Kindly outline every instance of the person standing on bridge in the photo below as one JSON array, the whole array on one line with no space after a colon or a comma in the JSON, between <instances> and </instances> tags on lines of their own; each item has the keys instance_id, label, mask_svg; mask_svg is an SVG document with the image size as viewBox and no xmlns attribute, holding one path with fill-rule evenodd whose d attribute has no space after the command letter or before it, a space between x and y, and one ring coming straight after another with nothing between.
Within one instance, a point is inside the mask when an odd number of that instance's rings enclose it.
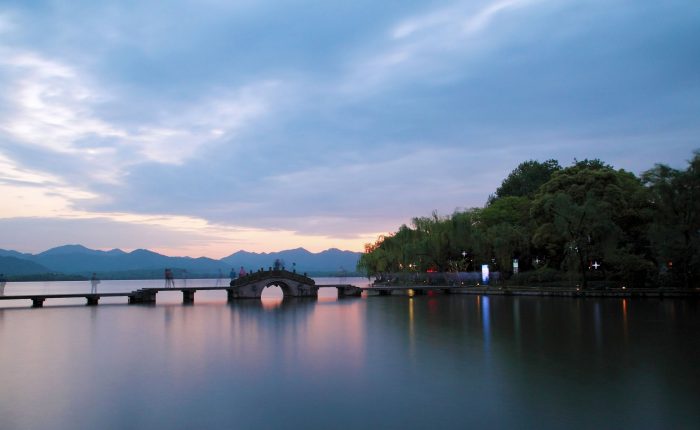
<instances>
[{"instance_id":1,"label":"person standing on bridge","mask_svg":"<svg viewBox=\"0 0 700 430\"><path fill-rule=\"evenodd\" d=\"M248 274L242 265L240 268L239 274L239 278L245 277Z\"/></svg>"},{"instance_id":2,"label":"person standing on bridge","mask_svg":"<svg viewBox=\"0 0 700 430\"><path fill-rule=\"evenodd\" d=\"M168 268L166 268L164 272L165 282L165 287L168 288L174 288L174 279L172 270Z\"/></svg>"},{"instance_id":3,"label":"person standing on bridge","mask_svg":"<svg viewBox=\"0 0 700 430\"><path fill-rule=\"evenodd\" d=\"M97 287L97 286L100 282L94 271L93 273L90 281L91 285L91 293L96 293Z\"/></svg>"},{"instance_id":4,"label":"person standing on bridge","mask_svg":"<svg viewBox=\"0 0 700 430\"><path fill-rule=\"evenodd\" d=\"M0 296L4 295L4 289L7 281L3 273L0 273Z\"/></svg>"}]
</instances>

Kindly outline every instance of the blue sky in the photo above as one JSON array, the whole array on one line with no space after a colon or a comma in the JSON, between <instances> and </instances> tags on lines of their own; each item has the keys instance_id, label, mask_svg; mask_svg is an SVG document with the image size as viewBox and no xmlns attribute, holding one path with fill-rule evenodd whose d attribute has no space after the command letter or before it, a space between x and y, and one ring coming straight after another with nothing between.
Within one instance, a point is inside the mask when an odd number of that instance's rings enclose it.
<instances>
[{"instance_id":1,"label":"blue sky","mask_svg":"<svg viewBox=\"0 0 700 430\"><path fill-rule=\"evenodd\" d=\"M524 160L556 158L565 166L575 159L596 158L637 173L659 162L681 167L700 145L700 5L697 1L545 0L332 2L191 0L158 2L28 1L0 2L0 195L0 247L34 252L64 243L80 243L96 248L149 248L173 255L223 256L240 249L270 251L300 246L313 250L335 247L354 250L416 216L482 205L512 168Z\"/></svg>"}]
</instances>

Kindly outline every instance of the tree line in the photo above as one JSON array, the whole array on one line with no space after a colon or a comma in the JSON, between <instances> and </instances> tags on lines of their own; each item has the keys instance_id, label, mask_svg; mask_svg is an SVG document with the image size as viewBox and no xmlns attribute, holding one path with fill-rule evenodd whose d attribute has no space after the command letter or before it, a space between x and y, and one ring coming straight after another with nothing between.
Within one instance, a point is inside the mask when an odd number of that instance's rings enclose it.
<instances>
[{"instance_id":1,"label":"tree line","mask_svg":"<svg viewBox=\"0 0 700 430\"><path fill-rule=\"evenodd\" d=\"M484 263L493 271L499 271L502 279L517 283L575 282L584 288L594 284L616 284L634 286L662 286L695 287L700 279L700 151L695 151L685 170L675 169L663 164L656 165L639 176L609 165L598 159L576 161L564 168L555 160L523 162L509 174L483 207L454 212L448 216L441 216L434 212L431 216L413 218L410 226L402 225L395 233L381 236L373 243L366 245L357 267L369 276L415 275L427 272L479 271ZM518 262L518 274L514 273L514 259Z\"/></svg>"}]
</instances>

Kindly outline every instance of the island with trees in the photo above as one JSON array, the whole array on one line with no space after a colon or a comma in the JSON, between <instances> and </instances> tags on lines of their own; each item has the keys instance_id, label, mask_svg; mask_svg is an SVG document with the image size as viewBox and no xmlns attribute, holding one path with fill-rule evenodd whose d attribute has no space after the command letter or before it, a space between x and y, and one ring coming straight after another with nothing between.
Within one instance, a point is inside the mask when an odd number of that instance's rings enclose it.
<instances>
[{"instance_id":1,"label":"island with trees","mask_svg":"<svg viewBox=\"0 0 700 430\"><path fill-rule=\"evenodd\" d=\"M555 160L523 162L509 174L483 207L454 212L446 217L433 212L432 216L414 218L410 226L402 225L395 233L379 237L375 243L367 244L358 264L358 269L382 282L396 283L455 282L450 274L480 272L484 264L498 275L497 283L503 285L542 286L575 286L582 289L609 288L698 288L700 279L700 151L695 151L686 169L675 169L659 163L639 176L622 169L617 169L598 159L576 161L564 168Z\"/></svg>"}]
</instances>

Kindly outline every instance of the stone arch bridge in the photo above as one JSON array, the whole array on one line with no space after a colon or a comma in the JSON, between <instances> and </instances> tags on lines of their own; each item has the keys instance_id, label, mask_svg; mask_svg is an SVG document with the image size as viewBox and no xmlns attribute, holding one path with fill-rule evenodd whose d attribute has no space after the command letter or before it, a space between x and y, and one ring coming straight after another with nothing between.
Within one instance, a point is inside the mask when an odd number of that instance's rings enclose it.
<instances>
[{"instance_id":1,"label":"stone arch bridge","mask_svg":"<svg viewBox=\"0 0 700 430\"><path fill-rule=\"evenodd\" d=\"M313 279L307 276L284 270L269 270L263 271L255 272L231 281L229 292L229 299L246 298L260 298L264 289L271 286L277 286L282 289L284 297L318 297L318 288L329 287L333 287L338 289L338 296L360 296L362 289L351 285L317 285Z\"/></svg>"}]
</instances>

